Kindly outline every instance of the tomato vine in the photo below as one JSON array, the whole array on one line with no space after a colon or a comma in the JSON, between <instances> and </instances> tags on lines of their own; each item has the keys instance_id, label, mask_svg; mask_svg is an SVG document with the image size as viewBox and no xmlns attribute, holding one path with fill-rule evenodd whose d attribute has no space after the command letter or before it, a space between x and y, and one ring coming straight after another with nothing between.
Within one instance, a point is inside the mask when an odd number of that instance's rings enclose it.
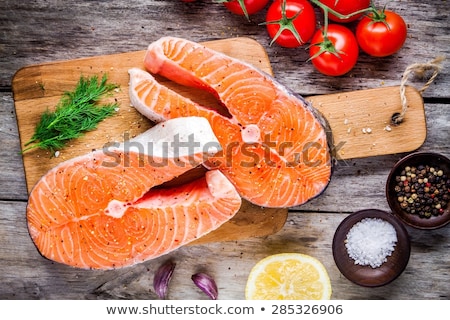
<instances>
[{"instance_id":1,"label":"tomato vine","mask_svg":"<svg viewBox=\"0 0 450 320\"><path fill-rule=\"evenodd\" d=\"M385 57L393 54L400 50L406 40L407 30L406 24L400 15L385 9L377 9L372 0L236 0L212 0L222 4L232 13L245 16L250 22L250 16L260 12L267 7L266 20L258 25L265 25L271 39L270 46L275 43L282 47L293 48L302 46L310 42L308 47L310 55L309 59L320 72L327 74L331 74L318 67L317 59L326 57L334 62L340 61L343 65L346 60L346 66L343 70L356 63L355 58L355 48L360 49L365 53L374 57ZM322 27L318 28L315 8L319 9L323 17ZM356 26L355 33L345 25L349 22L355 22ZM343 47L341 42L338 49L336 42L337 38L347 43ZM332 29L334 38L330 37L330 28ZM342 72L336 71L330 72L336 75ZM350 55L352 58L351 63L347 63ZM181 0L185 2L191 2L195 0Z\"/></svg>"}]
</instances>

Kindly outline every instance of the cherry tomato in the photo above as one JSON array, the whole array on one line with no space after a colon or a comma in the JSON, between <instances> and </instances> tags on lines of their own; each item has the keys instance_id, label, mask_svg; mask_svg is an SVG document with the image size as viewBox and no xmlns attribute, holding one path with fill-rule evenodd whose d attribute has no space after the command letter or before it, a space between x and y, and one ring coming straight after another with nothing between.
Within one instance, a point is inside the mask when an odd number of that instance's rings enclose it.
<instances>
[{"instance_id":1,"label":"cherry tomato","mask_svg":"<svg viewBox=\"0 0 450 320\"><path fill-rule=\"evenodd\" d=\"M245 15L248 20L248 16L256 13L260 11L266 6L269 1L270 0L227 0L229 1L224 0L226 1L221 1L230 12L240 15Z\"/></svg>"},{"instance_id":2,"label":"cherry tomato","mask_svg":"<svg viewBox=\"0 0 450 320\"><path fill-rule=\"evenodd\" d=\"M359 53L358 43L352 31L343 25L333 24L329 24L328 27L327 36L324 38L323 29L317 30L311 40L311 44L309 53L312 63L317 70L325 75L334 76L339 76L347 73L354 67L357 61Z\"/></svg>"},{"instance_id":3,"label":"cherry tomato","mask_svg":"<svg viewBox=\"0 0 450 320\"><path fill-rule=\"evenodd\" d=\"M343 15L347 15L370 7L371 0L320 0L323 4L337 12ZM364 14L362 13L358 14L346 19L342 19L333 14L329 13L329 19L333 21L338 22L344 23L354 21L360 18Z\"/></svg>"},{"instance_id":4,"label":"cherry tomato","mask_svg":"<svg viewBox=\"0 0 450 320\"><path fill-rule=\"evenodd\" d=\"M268 9L265 23L269 36L273 39L271 43L275 42L281 46L292 48L300 46L304 44L310 40L316 29L316 18L314 9L308 0L275 0Z\"/></svg>"},{"instance_id":5,"label":"cherry tomato","mask_svg":"<svg viewBox=\"0 0 450 320\"><path fill-rule=\"evenodd\" d=\"M391 55L397 52L403 45L406 40L407 34L407 27L405 22L401 16L391 11L386 10L373 13L371 13L359 22L356 29L356 38L361 49L369 55L377 57L383 57Z\"/></svg>"}]
</instances>

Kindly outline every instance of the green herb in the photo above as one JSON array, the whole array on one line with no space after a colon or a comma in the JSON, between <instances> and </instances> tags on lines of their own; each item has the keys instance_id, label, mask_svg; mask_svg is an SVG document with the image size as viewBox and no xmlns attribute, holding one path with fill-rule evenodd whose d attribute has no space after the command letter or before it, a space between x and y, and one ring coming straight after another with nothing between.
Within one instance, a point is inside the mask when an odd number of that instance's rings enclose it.
<instances>
[{"instance_id":1,"label":"green herb","mask_svg":"<svg viewBox=\"0 0 450 320\"><path fill-rule=\"evenodd\" d=\"M65 92L56 107L54 111L46 110L41 116L40 122L36 126L34 136L24 145L28 147L23 150L22 153L34 148L39 148L52 151L63 148L68 141L82 136L86 132L96 129L99 122L112 115L118 107L117 103L98 106L97 102L108 93L118 87L116 84L107 84L107 77L105 73L99 83L96 75L89 78L81 77L74 91L70 92Z\"/></svg>"}]
</instances>

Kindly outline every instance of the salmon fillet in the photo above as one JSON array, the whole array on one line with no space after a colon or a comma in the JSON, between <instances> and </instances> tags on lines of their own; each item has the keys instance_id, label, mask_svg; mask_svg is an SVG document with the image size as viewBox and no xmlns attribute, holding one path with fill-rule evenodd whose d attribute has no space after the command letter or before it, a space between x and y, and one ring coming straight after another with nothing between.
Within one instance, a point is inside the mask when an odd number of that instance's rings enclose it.
<instances>
[{"instance_id":1,"label":"salmon fillet","mask_svg":"<svg viewBox=\"0 0 450 320\"><path fill-rule=\"evenodd\" d=\"M205 117L209 122L223 149L217 156L210 158L204 165L210 169L218 169L230 180L242 197L255 204L266 207L290 207L300 205L322 193L329 183L331 175L331 159L326 122L306 100L287 89L269 75L241 61L207 48L203 45L180 38L164 37L149 45L144 60L145 67L151 74L158 74L180 84L205 90L213 94L226 109L229 115L215 111L212 107L199 104L158 83L154 77L146 71L136 68L129 70L130 78L130 99L135 108L153 121L162 121L176 117L195 116Z\"/></svg>"},{"instance_id":2,"label":"salmon fillet","mask_svg":"<svg viewBox=\"0 0 450 320\"><path fill-rule=\"evenodd\" d=\"M233 217L240 207L241 199L234 187L220 171L212 170L196 180L169 188L155 188L203 163L210 155L220 150L220 146L205 118L189 117L173 119L157 125L132 140L89 153L64 162L51 170L39 180L30 193L27 211L28 228L32 239L41 254L48 259L78 268L111 269L133 265L165 254L193 241L214 230Z\"/></svg>"}]
</instances>

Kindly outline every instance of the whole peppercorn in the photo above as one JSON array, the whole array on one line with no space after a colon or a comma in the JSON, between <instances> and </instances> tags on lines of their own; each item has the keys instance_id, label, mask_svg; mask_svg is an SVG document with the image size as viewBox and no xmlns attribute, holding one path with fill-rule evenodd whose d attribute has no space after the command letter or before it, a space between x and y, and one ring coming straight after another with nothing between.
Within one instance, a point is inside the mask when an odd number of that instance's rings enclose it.
<instances>
[{"instance_id":1,"label":"whole peppercorn","mask_svg":"<svg viewBox=\"0 0 450 320\"><path fill-rule=\"evenodd\" d=\"M423 218L428 218L442 214L447 207L450 199L450 180L445 172L437 166L420 165L416 166L406 166L395 178L396 184L394 188L400 207L408 213L418 215Z\"/></svg>"}]
</instances>

